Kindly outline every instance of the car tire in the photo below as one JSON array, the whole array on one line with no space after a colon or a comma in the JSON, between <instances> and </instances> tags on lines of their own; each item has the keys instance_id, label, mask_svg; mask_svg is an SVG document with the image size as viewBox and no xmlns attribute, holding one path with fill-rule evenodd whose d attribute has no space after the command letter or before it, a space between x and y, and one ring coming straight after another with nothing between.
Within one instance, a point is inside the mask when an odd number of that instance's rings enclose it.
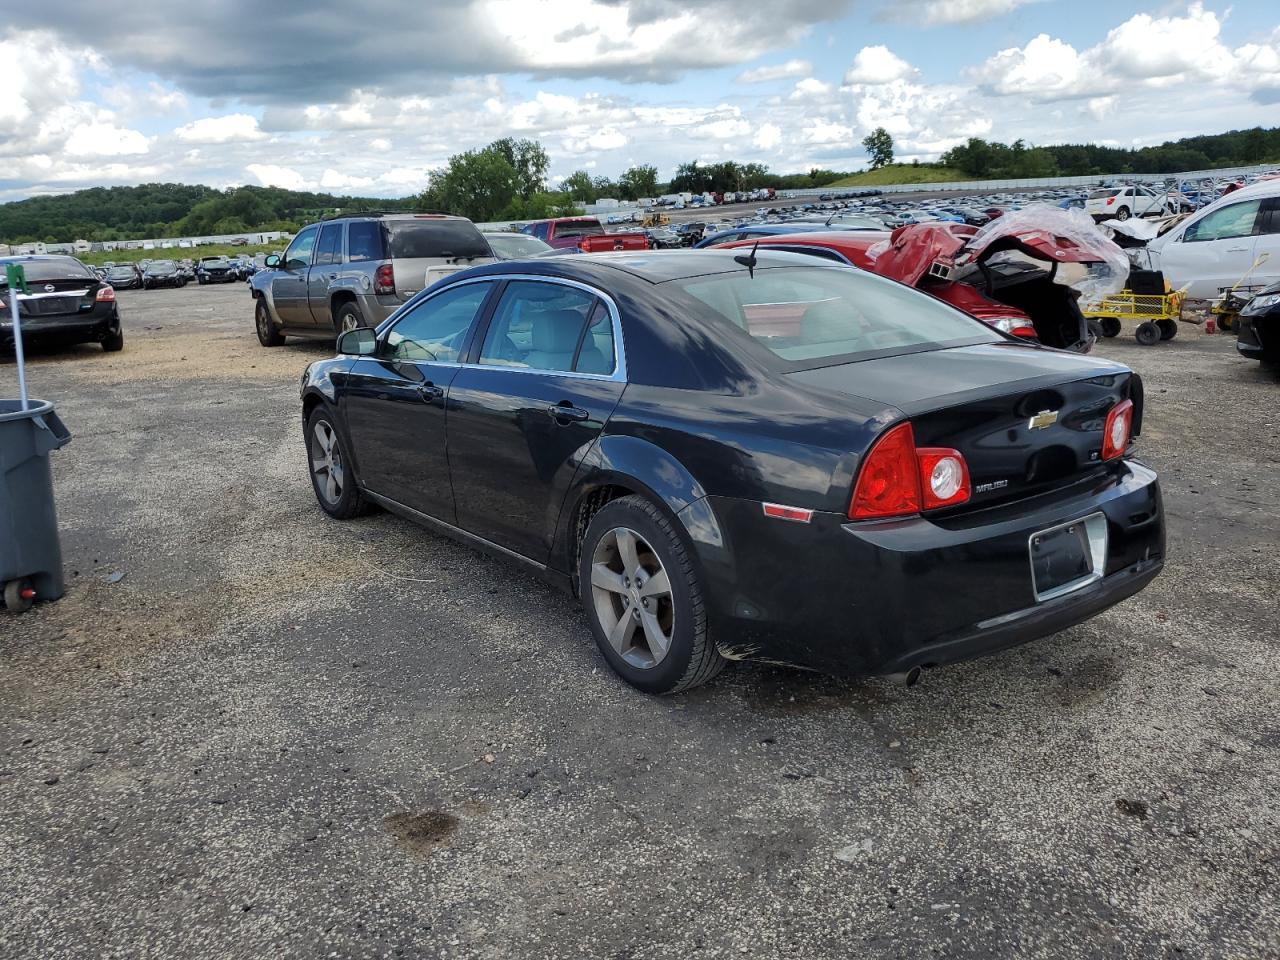
<instances>
[{"instance_id":1,"label":"car tire","mask_svg":"<svg viewBox=\"0 0 1280 960\"><path fill-rule=\"evenodd\" d=\"M1118 209L1116 216L1116 219L1122 222L1129 219L1131 215L1129 208L1127 206L1123 206Z\"/></svg>"},{"instance_id":2,"label":"car tire","mask_svg":"<svg viewBox=\"0 0 1280 960\"><path fill-rule=\"evenodd\" d=\"M281 345L285 342L285 338L281 333L271 317L264 298L258 297L255 301L255 327L260 344L265 347L273 347Z\"/></svg>"},{"instance_id":3,"label":"car tire","mask_svg":"<svg viewBox=\"0 0 1280 960\"><path fill-rule=\"evenodd\" d=\"M307 420L305 440L308 470L317 502L328 515L339 520L351 519L368 511L367 502L360 491L347 452L347 444L336 426L330 413L322 406L317 406Z\"/></svg>"},{"instance_id":4,"label":"car tire","mask_svg":"<svg viewBox=\"0 0 1280 960\"><path fill-rule=\"evenodd\" d=\"M1160 328L1153 321L1147 321L1140 324L1135 331L1135 338L1139 344L1146 346L1152 345L1158 342L1161 338Z\"/></svg>"},{"instance_id":5,"label":"car tire","mask_svg":"<svg viewBox=\"0 0 1280 960\"><path fill-rule=\"evenodd\" d=\"M1104 317L1099 319L1099 326L1102 336L1109 338L1113 338L1119 335L1122 329L1122 324L1119 318L1113 317Z\"/></svg>"},{"instance_id":6,"label":"car tire","mask_svg":"<svg viewBox=\"0 0 1280 960\"><path fill-rule=\"evenodd\" d=\"M709 636L706 608L691 554L669 516L646 499L632 495L609 502L593 516L581 543L578 567L579 591L591 629L602 655L616 673L635 688L650 694L676 693L706 683L726 665Z\"/></svg>"},{"instance_id":7,"label":"car tire","mask_svg":"<svg viewBox=\"0 0 1280 960\"><path fill-rule=\"evenodd\" d=\"M106 352L117 352L122 350L124 342L122 330L118 327L110 333L101 341L102 349Z\"/></svg>"},{"instance_id":8,"label":"car tire","mask_svg":"<svg viewBox=\"0 0 1280 960\"><path fill-rule=\"evenodd\" d=\"M206 281L206 279L202 277L200 277L197 281L199 285L205 285Z\"/></svg>"},{"instance_id":9,"label":"car tire","mask_svg":"<svg viewBox=\"0 0 1280 960\"><path fill-rule=\"evenodd\" d=\"M31 596L23 596L24 592L31 590L31 583L25 579L15 579L4 584L3 591L4 606L12 613L22 613L32 608L35 598Z\"/></svg>"},{"instance_id":10,"label":"car tire","mask_svg":"<svg viewBox=\"0 0 1280 960\"><path fill-rule=\"evenodd\" d=\"M337 337L343 334L351 330L367 326L357 305L351 301L345 301L339 308L334 317L334 323Z\"/></svg>"},{"instance_id":11,"label":"car tire","mask_svg":"<svg viewBox=\"0 0 1280 960\"><path fill-rule=\"evenodd\" d=\"M1156 321L1162 342L1174 339L1178 332L1178 328L1177 321L1171 318L1162 318Z\"/></svg>"}]
</instances>

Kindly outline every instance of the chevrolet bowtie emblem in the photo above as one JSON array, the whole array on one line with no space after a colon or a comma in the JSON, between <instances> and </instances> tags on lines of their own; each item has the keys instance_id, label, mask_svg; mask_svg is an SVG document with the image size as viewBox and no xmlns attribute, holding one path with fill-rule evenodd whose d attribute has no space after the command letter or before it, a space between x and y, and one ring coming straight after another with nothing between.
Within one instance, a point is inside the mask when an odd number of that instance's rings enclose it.
<instances>
[{"instance_id":1,"label":"chevrolet bowtie emblem","mask_svg":"<svg viewBox=\"0 0 1280 960\"><path fill-rule=\"evenodd\" d=\"M1046 410L1038 413L1030 418L1028 422L1028 428L1033 430L1038 429L1044 429L1056 423L1058 418L1058 412Z\"/></svg>"}]
</instances>

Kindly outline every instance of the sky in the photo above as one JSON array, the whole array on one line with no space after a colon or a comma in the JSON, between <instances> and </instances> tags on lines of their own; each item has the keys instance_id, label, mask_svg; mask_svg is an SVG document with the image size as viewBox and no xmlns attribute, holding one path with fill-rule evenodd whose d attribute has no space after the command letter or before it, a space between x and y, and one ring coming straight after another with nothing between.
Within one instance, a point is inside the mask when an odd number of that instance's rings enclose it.
<instances>
[{"instance_id":1,"label":"sky","mask_svg":"<svg viewBox=\"0 0 1280 960\"><path fill-rule=\"evenodd\" d=\"M1280 5L1271 0L1164 4L1065 0L479 0L289 4L216 0L169 12L163 4L115 0L106 16L99 0L55 0L45 4L13 4L0 21L0 201L95 186L161 182L203 183L222 188L248 183L393 198L419 192L450 156L505 136L537 138L550 153L552 182L580 168L612 178L634 164L653 163L666 180L681 161L755 160L778 172L861 169L868 163L860 140L878 125L892 133L898 159L928 161L971 136L1036 144L1089 141L1130 147L1236 128L1280 125Z\"/></svg>"}]
</instances>

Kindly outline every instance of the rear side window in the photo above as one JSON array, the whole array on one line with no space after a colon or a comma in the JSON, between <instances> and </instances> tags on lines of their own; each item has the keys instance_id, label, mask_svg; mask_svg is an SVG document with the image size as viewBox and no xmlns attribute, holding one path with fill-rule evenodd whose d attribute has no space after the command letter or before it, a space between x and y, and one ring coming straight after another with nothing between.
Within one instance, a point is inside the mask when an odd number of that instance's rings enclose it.
<instances>
[{"instance_id":1,"label":"rear side window","mask_svg":"<svg viewBox=\"0 0 1280 960\"><path fill-rule=\"evenodd\" d=\"M474 258L491 256L491 252L482 234L470 221L454 220L397 220L387 222L390 258L402 259L445 258Z\"/></svg>"},{"instance_id":2,"label":"rear side window","mask_svg":"<svg viewBox=\"0 0 1280 960\"><path fill-rule=\"evenodd\" d=\"M797 267L757 269L753 279L746 271L670 281L670 285L685 292L783 360L812 366L814 361L841 358L840 362L866 357L985 342L998 342L1000 338L982 323L922 292L871 274L839 268Z\"/></svg>"},{"instance_id":3,"label":"rear side window","mask_svg":"<svg viewBox=\"0 0 1280 960\"><path fill-rule=\"evenodd\" d=\"M316 248L313 263L317 265L326 265L340 262L341 256L341 243L342 223L333 223L323 226Z\"/></svg>"},{"instance_id":4,"label":"rear side window","mask_svg":"<svg viewBox=\"0 0 1280 960\"><path fill-rule=\"evenodd\" d=\"M608 311L594 294L574 287L541 281L512 281L508 285L494 312L481 352L480 364L552 372L583 372L607 374L614 370L612 321Z\"/></svg>"},{"instance_id":5,"label":"rear side window","mask_svg":"<svg viewBox=\"0 0 1280 960\"><path fill-rule=\"evenodd\" d=\"M382 229L381 224L375 221L351 221L348 226L348 262L379 261L384 259Z\"/></svg>"}]
</instances>

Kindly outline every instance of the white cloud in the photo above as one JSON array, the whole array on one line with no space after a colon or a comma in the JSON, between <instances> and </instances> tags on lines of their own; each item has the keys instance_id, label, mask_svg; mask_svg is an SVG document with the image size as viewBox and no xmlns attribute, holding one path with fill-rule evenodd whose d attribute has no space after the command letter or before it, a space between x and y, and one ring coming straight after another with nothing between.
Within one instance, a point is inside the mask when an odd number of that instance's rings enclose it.
<instances>
[{"instance_id":1,"label":"white cloud","mask_svg":"<svg viewBox=\"0 0 1280 960\"><path fill-rule=\"evenodd\" d=\"M765 151L770 151L776 148L782 140L782 129L772 123L765 123L758 128L752 140L753 145L758 149Z\"/></svg>"},{"instance_id":2,"label":"white cloud","mask_svg":"<svg viewBox=\"0 0 1280 960\"><path fill-rule=\"evenodd\" d=\"M917 72L911 65L894 54L884 45L862 47L856 55L852 67L845 73L844 82L847 86L857 84L863 85L888 83L897 80L911 79Z\"/></svg>"},{"instance_id":3,"label":"white cloud","mask_svg":"<svg viewBox=\"0 0 1280 960\"><path fill-rule=\"evenodd\" d=\"M801 59L793 59L781 64L763 66L745 71L736 78L736 82L744 84L752 84L769 82L794 76L803 76L812 72L812 65L809 61Z\"/></svg>"},{"instance_id":4,"label":"white cloud","mask_svg":"<svg viewBox=\"0 0 1280 960\"><path fill-rule=\"evenodd\" d=\"M273 186L287 189L300 190L306 189L308 185L306 178L296 170L289 167L273 164L250 163L245 168L262 186Z\"/></svg>"},{"instance_id":5,"label":"white cloud","mask_svg":"<svg viewBox=\"0 0 1280 960\"><path fill-rule=\"evenodd\" d=\"M145 154L149 148L148 140L143 134L135 130L123 128L109 122L95 122L75 127L65 142L64 149L71 156L116 156Z\"/></svg>"},{"instance_id":6,"label":"white cloud","mask_svg":"<svg viewBox=\"0 0 1280 960\"><path fill-rule=\"evenodd\" d=\"M819 99L829 99L835 92L835 86L812 77L797 82L789 96L790 100Z\"/></svg>"},{"instance_id":7,"label":"white cloud","mask_svg":"<svg viewBox=\"0 0 1280 960\"><path fill-rule=\"evenodd\" d=\"M256 118L248 114L239 113L224 116L203 118L179 127L173 133L178 140L189 143L220 144L261 140L266 138L266 134L261 131Z\"/></svg>"},{"instance_id":8,"label":"white cloud","mask_svg":"<svg viewBox=\"0 0 1280 960\"><path fill-rule=\"evenodd\" d=\"M1035 0L894 0L881 16L881 19L931 26L977 23L1003 16Z\"/></svg>"}]
</instances>

